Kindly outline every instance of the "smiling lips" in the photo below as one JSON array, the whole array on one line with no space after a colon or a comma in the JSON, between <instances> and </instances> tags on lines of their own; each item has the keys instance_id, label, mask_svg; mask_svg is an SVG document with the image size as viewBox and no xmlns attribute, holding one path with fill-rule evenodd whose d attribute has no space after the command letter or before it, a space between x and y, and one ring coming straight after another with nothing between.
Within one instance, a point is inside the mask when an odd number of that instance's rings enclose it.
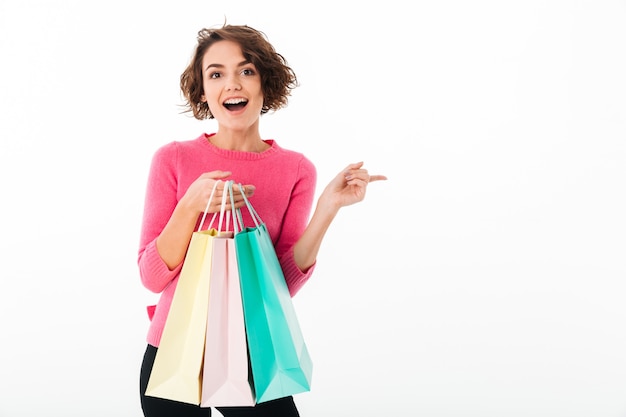
<instances>
[{"instance_id":1,"label":"smiling lips","mask_svg":"<svg viewBox=\"0 0 626 417\"><path fill-rule=\"evenodd\" d=\"M226 100L225 100L223 104L229 111L234 111L243 109L247 104L248 100L244 98L231 98Z\"/></svg>"}]
</instances>

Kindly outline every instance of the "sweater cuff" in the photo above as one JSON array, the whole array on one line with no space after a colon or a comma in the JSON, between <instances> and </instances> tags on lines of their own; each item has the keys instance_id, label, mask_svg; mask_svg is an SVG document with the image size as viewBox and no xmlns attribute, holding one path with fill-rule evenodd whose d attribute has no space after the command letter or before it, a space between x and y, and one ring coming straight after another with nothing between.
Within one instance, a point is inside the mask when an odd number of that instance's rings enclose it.
<instances>
[{"instance_id":1,"label":"sweater cuff","mask_svg":"<svg viewBox=\"0 0 626 417\"><path fill-rule=\"evenodd\" d=\"M308 280L312 275L316 265L316 262L312 265L304 272L297 266L294 259L293 248L292 248L281 257L280 261L288 288L292 297L296 295L296 294Z\"/></svg>"},{"instance_id":2,"label":"sweater cuff","mask_svg":"<svg viewBox=\"0 0 626 417\"><path fill-rule=\"evenodd\" d=\"M183 262L171 271L160 256L156 248L156 239L148 244L139 258L139 268L142 283L146 288L155 293L159 293L179 274L183 264Z\"/></svg>"}]
</instances>

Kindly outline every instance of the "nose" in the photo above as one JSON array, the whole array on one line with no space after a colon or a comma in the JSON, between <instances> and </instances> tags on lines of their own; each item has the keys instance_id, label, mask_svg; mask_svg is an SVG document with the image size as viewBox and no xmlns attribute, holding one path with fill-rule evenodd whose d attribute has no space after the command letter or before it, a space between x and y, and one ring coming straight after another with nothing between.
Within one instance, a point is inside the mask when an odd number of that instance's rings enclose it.
<instances>
[{"instance_id":1,"label":"nose","mask_svg":"<svg viewBox=\"0 0 626 417\"><path fill-rule=\"evenodd\" d=\"M231 77L228 81L226 85L226 90L229 91L236 91L241 89L241 84L237 78L235 77Z\"/></svg>"}]
</instances>

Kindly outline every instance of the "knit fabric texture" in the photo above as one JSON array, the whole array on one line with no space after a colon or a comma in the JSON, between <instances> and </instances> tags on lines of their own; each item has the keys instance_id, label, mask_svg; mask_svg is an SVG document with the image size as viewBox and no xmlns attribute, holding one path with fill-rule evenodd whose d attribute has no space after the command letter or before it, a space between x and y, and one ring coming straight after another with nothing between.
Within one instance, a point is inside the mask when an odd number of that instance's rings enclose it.
<instances>
[{"instance_id":1,"label":"knit fabric texture","mask_svg":"<svg viewBox=\"0 0 626 417\"><path fill-rule=\"evenodd\" d=\"M271 148L259 153L228 150L219 148L210 143L208 134L202 134L196 139L184 141L173 141L157 149L152 158L147 183L138 255L139 275L144 286L150 291L161 294L154 310L147 336L147 343L158 347L163 329L183 263L170 270L160 257L156 248L156 239L167 223L176 205L191 184L203 173L217 170L233 172L229 178L243 185L251 184L256 187L250 202L265 224L271 237L291 295L295 295L313 273L316 264L302 272L294 262L293 247L307 226L312 207L316 183L316 168L303 154L282 148L273 140L264 140ZM255 226L245 207L242 211L244 226ZM197 231L202 216L200 213L196 227Z\"/></svg>"}]
</instances>

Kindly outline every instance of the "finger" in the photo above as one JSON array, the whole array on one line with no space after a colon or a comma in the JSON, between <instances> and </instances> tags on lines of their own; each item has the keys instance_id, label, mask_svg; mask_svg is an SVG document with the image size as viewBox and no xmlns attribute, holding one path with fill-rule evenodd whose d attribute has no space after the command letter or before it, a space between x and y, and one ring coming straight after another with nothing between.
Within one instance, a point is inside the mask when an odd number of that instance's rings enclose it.
<instances>
[{"instance_id":1,"label":"finger","mask_svg":"<svg viewBox=\"0 0 626 417\"><path fill-rule=\"evenodd\" d=\"M379 181L383 180L387 180L388 179L386 176L382 175L372 175L370 176L369 177L369 182Z\"/></svg>"},{"instance_id":2,"label":"finger","mask_svg":"<svg viewBox=\"0 0 626 417\"><path fill-rule=\"evenodd\" d=\"M214 171L206 172L200 175L200 178L218 179L222 179L232 175L232 172L228 171L216 170Z\"/></svg>"},{"instance_id":3,"label":"finger","mask_svg":"<svg viewBox=\"0 0 626 417\"><path fill-rule=\"evenodd\" d=\"M370 178L368 171L364 169L359 169L357 170L352 170L346 173L345 177L347 181L354 179L361 179L367 182L369 182L369 178Z\"/></svg>"},{"instance_id":4,"label":"finger","mask_svg":"<svg viewBox=\"0 0 626 417\"><path fill-rule=\"evenodd\" d=\"M256 188L254 185L237 185L236 187L237 191L236 194L240 196L242 191L240 190L244 190L243 191L247 197L251 196L254 192Z\"/></svg>"},{"instance_id":5,"label":"finger","mask_svg":"<svg viewBox=\"0 0 626 417\"><path fill-rule=\"evenodd\" d=\"M215 198L219 202L215 203L216 207L220 207L223 196L225 196L226 200L225 204L226 210L230 210L233 202L235 208L240 208L244 206L245 202L241 192L238 185L235 185L232 195L227 189L223 189ZM247 197L252 196L256 188L252 185L241 186L241 187L244 191Z\"/></svg>"},{"instance_id":6,"label":"finger","mask_svg":"<svg viewBox=\"0 0 626 417\"><path fill-rule=\"evenodd\" d=\"M352 170L346 173L346 180L350 180L354 178L360 178L365 180L368 182L378 181L383 180L387 180L387 177L383 175L369 175L369 172L365 169L359 169L357 170Z\"/></svg>"},{"instance_id":7,"label":"finger","mask_svg":"<svg viewBox=\"0 0 626 417\"><path fill-rule=\"evenodd\" d=\"M347 185L352 186L363 187L363 188L367 186L368 183L367 178L363 178L355 177L346 182Z\"/></svg>"},{"instance_id":8,"label":"finger","mask_svg":"<svg viewBox=\"0 0 626 417\"><path fill-rule=\"evenodd\" d=\"M352 172L353 170L357 170L361 168L363 166L364 162L359 162L355 163L352 163L347 166L344 170L344 171L346 174Z\"/></svg>"}]
</instances>

